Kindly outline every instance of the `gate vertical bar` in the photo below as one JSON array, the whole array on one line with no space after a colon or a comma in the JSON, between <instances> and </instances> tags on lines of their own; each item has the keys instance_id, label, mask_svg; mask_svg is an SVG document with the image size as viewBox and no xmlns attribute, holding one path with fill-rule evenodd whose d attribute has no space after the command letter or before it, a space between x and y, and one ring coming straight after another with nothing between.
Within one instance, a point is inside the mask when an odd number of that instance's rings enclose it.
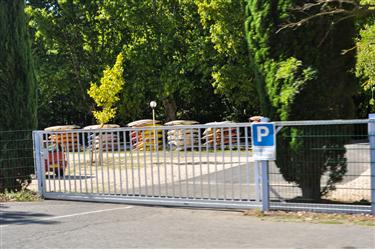
<instances>
[{"instance_id":1,"label":"gate vertical bar","mask_svg":"<svg viewBox=\"0 0 375 249\"><path fill-rule=\"evenodd\" d=\"M370 148L370 161L371 171L370 169L371 175L371 213L375 215L375 114L369 114L368 132Z\"/></svg>"},{"instance_id":2,"label":"gate vertical bar","mask_svg":"<svg viewBox=\"0 0 375 249\"><path fill-rule=\"evenodd\" d=\"M269 211L269 177L268 172L268 161L260 161L260 162L262 169L262 211Z\"/></svg>"},{"instance_id":3,"label":"gate vertical bar","mask_svg":"<svg viewBox=\"0 0 375 249\"><path fill-rule=\"evenodd\" d=\"M250 180L250 173L249 166L250 168L249 157L249 141L248 143L249 136L248 131L248 127L245 127L245 142L246 160L246 179L247 197L250 201L251 197Z\"/></svg>"}]
</instances>

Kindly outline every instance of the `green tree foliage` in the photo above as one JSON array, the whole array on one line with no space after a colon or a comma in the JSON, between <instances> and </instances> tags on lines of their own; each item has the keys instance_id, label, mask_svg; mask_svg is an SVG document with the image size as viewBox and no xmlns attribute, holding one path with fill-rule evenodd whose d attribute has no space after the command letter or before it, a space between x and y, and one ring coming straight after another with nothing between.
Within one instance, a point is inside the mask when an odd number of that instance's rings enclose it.
<instances>
[{"instance_id":1,"label":"green tree foliage","mask_svg":"<svg viewBox=\"0 0 375 249\"><path fill-rule=\"evenodd\" d=\"M289 20L281 26L279 30L288 29L298 29L309 23L315 22L318 18L327 17L332 19L330 26L333 27L348 19L355 20L358 33L353 37L357 36L357 44L351 48L346 48L342 53L357 51L357 59L356 74L358 77L361 84L358 87L358 95L355 96L356 113L359 118L367 118L368 113L375 111L375 104L373 96L373 88L371 85L371 64L375 59L371 52L371 45L371 40L373 40L374 32L371 27L375 22L375 0L312 0L310 1L299 1L297 6L293 6L294 12L303 13L293 20Z\"/></svg>"},{"instance_id":2,"label":"green tree foliage","mask_svg":"<svg viewBox=\"0 0 375 249\"><path fill-rule=\"evenodd\" d=\"M117 57L115 64L112 68L107 67L103 72L103 76L100 81L100 85L94 84L96 83L91 83L90 89L88 91L89 96L94 99L96 105L103 109L100 111L93 111L93 114L99 124L102 125L107 123L116 116L116 107L113 106L121 99L117 96L122 89L125 82L123 78L123 70L122 66L123 60L123 56L121 52Z\"/></svg>"},{"instance_id":3,"label":"green tree foliage","mask_svg":"<svg viewBox=\"0 0 375 249\"><path fill-rule=\"evenodd\" d=\"M151 99L158 101L164 110L166 119L175 119L178 107L182 99L180 96L186 96L191 91L193 91L193 82L187 74L185 66L186 60L187 41L184 33L187 31L188 21L183 19L184 11L178 1L142 1L134 4L130 10L129 28L132 32L131 38L124 46L124 53L126 60L127 76L128 82L127 86L124 90L124 95L123 102L128 106L124 108L124 118L129 117L134 117L138 118L146 116L150 114L148 104Z\"/></svg>"},{"instance_id":4,"label":"green tree foliage","mask_svg":"<svg viewBox=\"0 0 375 249\"><path fill-rule=\"evenodd\" d=\"M208 33L206 38L212 45L214 49L211 56L213 65L211 73L212 79L212 84L218 94L222 94L225 98L226 103L231 107L232 117L238 120L243 120L249 116L254 115L258 109L258 100L255 87L253 73L249 64L249 55L246 42L244 24L246 18L245 13L245 1L211 0L195 0L200 18L203 27Z\"/></svg>"},{"instance_id":5,"label":"green tree foliage","mask_svg":"<svg viewBox=\"0 0 375 249\"><path fill-rule=\"evenodd\" d=\"M158 117L169 120L177 118L190 118L202 121L221 117L225 108L221 103L221 99L214 95L213 88L210 83L211 75L212 46L205 41L205 32L202 28L196 6L193 1L183 1L170 0L166 1L138 1L130 10L129 25L132 35L130 39L124 46L125 63L127 70L127 82L124 92L123 100L125 108L122 112L124 119L145 117L150 115L148 104L151 99L155 100L160 103L162 115Z\"/></svg>"},{"instance_id":6,"label":"green tree foliage","mask_svg":"<svg viewBox=\"0 0 375 249\"><path fill-rule=\"evenodd\" d=\"M356 43L357 49L357 59L356 70L357 76L361 77L363 80L362 86L364 90L371 93L371 97L369 103L372 107L371 110L375 112L375 102L374 98L375 82L375 18L372 18L372 25L370 18L370 22L363 27L360 32L360 37Z\"/></svg>"},{"instance_id":7,"label":"green tree foliage","mask_svg":"<svg viewBox=\"0 0 375 249\"><path fill-rule=\"evenodd\" d=\"M31 180L30 175L33 171L31 132L10 132L10 130L33 130L36 126L36 112L37 108L36 103L36 85L34 72L24 10L24 0L18 0L10 1L4 0L0 0L0 67L0 115L1 119L0 128L0 157L0 191L4 191L4 189L12 189L19 190L22 184ZM24 143L19 143L19 141L24 141Z\"/></svg>"},{"instance_id":8,"label":"green tree foliage","mask_svg":"<svg viewBox=\"0 0 375 249\"><path fill-rule=\"evenodd\" d=\"M292 11L296 5L305 2L290 0L247 0L247 9L246 34L251 54L251 62L256 78L257 87L263 113L275 120L296 120L350 118L354 116L353 94L356 90L356 80L350 71L354 66L354 52L349 52L342 56L342 50L354 47L353 38L355 34L354 20L348 18L334 26L330 25L340 17L325 16L316 18L297 30L285 29L277 32L284 23L292 22L301 18L301 14ZM335 139L335 134L321 130L322 135L320 139L306 139L311 136L311 131L301 128L283 130L278 136L277 164L286 180L297 183L301 187L304 198L319 200L326 189L332 189L335 183L341 180L346 166L344 158L345 150L343 146L344 141ZM322 175L328 171L331 178L324 189L320 189L320 180ZM311 150L325 152L318 155ZM318 11L312 8L311 12ZM336 132L341 133L338 128Z\"/></svg>"},{"instance_id":9,"label":"green tree foliage","mask_svg":"<svg viewBox=\"0 0 375 249\"><path fill-rule=\"evenodd\" d=\"M74 123L80 125L90 124L93 119L91 114L94 104L88 96L87 91L90 82L98 81L105 66L110 64L117 54L121 52L121 45L127 34L123 23L126 12L122 12L125 7L120 1L56 0L29 0L26 12L30 19L29 24L33 38L33 53L36 59L37 73L37 79L39 83L40 98L39 103L39 119L41 128L51 125Z\"/></svg>"},{"instance_id":10,"label":"green tree foliage","mask_svg":"<svg viewBox=\"0 0 375 249\"><path fill-rule=\"evenodd\" d=\"M250 70L247 65L248 61L248 54L244 37L243 23L245 19L243 1L194 1L186 0L180 1L171 0L167 1L143 1L138 3L130 16L130 29L133 33L131 39L124 47L127 72L127 84L124 93L124 103L133 107L124 109L124 116L139 117L149 115L148 101L153 98L162 104L166 119L184 118L201 120L201 122L218 119L223 117L240 120L244 118L244 111L246 116L258 109L256 96Z\"/></svg>"},{"instance_id":11,"label":"green tree foliage","mask_svg":"<svg viewBox=\"0 0 375 249\"><path fill-rule=\"evenodd\" d=\"M34 40L34 50L38 63L38 77L42 97L40 117L43 126L52 125L52 122L86 124L91 120L90 113L94 106L90 99L83 95L89 87L88 82L97 82L100 78L99 74L115 55L123 50L126 83L120 96L118 122L123 123L150 115L149 100L155 100L159 103L157 112L162 119L186 118L198 120L202 122L221 119L225 117L243 120L245 111L247 116L255 112L257 108L255 91L250 70L247 66L248 52L245 48L243 24L244 18L244 1L231 1L151 0L141 1L123 0L119 1L55 0L30 0L27 12L31 18L30 25Z\"/></svg>"}]
</instances>

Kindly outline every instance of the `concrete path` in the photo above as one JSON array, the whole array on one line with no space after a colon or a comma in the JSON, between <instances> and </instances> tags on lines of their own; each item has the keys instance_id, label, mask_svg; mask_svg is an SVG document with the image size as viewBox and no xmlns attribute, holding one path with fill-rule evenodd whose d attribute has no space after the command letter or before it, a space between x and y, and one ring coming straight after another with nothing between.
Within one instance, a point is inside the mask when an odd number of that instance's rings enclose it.
<instances>
[{"instance_id":1,"label":"concrete path","mask_svg":"<svg viewBox=\"0 0 375 249\"><path fill-rule=\"evenodd\" d=\"M0 249L17 248L169 248L347 248L373 248L375 244L375 228L355 225L331 224L319 224L284 222L263 221L258 218L245 216L240 212L174 208L150 207L113 204L55 201L43 201L30 203L1 203Z\"/></svg>"}]
</instances>

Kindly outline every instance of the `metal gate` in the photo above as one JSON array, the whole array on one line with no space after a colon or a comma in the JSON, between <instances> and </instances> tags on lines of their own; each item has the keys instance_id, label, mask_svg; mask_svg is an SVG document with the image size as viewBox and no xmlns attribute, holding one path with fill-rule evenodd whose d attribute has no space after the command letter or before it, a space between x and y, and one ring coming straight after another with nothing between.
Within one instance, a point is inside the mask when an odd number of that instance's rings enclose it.
<instances>
[{"instance_id":1,"label":"metal gate","mask_svg":"<svg viewBox=\"0 0 375 249\"><path fill-rule=\"evenodd\" d=\"M183 126L162 126L139 128L100 129L96 130L42 131L34 131L35 162L40 194L45 198L68 200L113 202L136 204L246 209L251 208L340 212L375 213L375 124L375 119L361 120L304 121L275 122L277 133L277 160L259 165L253 159L251 144L251 123L235 123ZM306 182L323 193L321 199L305 199L314 188L306 187Z\"/></svg>"},{"instance_id":2,"label":"metal gate","mask_svg":"<svg viewBox=\"0 0 375 249\"><path fill-rule=\"evenodd\" d=\"M260 172L253 162L251 152L250 123L228 123L224 124L181 126L169 127L165 126L137 128L100 129L96 130L42 131L34 131L35 161L40 193L44 198L53 199L91 201L116 202L135 204L139 204L225 208L249 208L260 207L261 202L260 179Z\"/></svg>"}]
</instances>

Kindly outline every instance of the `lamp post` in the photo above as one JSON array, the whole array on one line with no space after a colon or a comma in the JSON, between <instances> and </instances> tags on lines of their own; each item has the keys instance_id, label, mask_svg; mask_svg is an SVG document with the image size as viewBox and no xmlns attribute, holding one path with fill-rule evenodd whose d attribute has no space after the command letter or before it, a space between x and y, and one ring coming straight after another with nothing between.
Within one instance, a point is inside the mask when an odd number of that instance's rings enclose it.
<instances>
[{"instance_id":1,"label":"lamp post","mask_svg":"<svg viewBox=\"0 0 375 249\"><path fill-rule=\"evenodd\" d=\"M150 106L152 109L153 122L153 126L155 126L155 108L157 105L156 101L151 101L150 104Z\"/></svg>"},{"instance_id":2,"label":"lamp post","mask_svg":"<svg viewBox=\"0 0 375 249\"><path fill-rule=\"evenodd\" d=\"M156 101L152 101L150 102L150 106L152 109L152 113L153 127L155 127L155 108L157 105ZM156 134L155 130L153 130L154 136L154 149L156 146Z\"/></svg>"}]
</instances>

